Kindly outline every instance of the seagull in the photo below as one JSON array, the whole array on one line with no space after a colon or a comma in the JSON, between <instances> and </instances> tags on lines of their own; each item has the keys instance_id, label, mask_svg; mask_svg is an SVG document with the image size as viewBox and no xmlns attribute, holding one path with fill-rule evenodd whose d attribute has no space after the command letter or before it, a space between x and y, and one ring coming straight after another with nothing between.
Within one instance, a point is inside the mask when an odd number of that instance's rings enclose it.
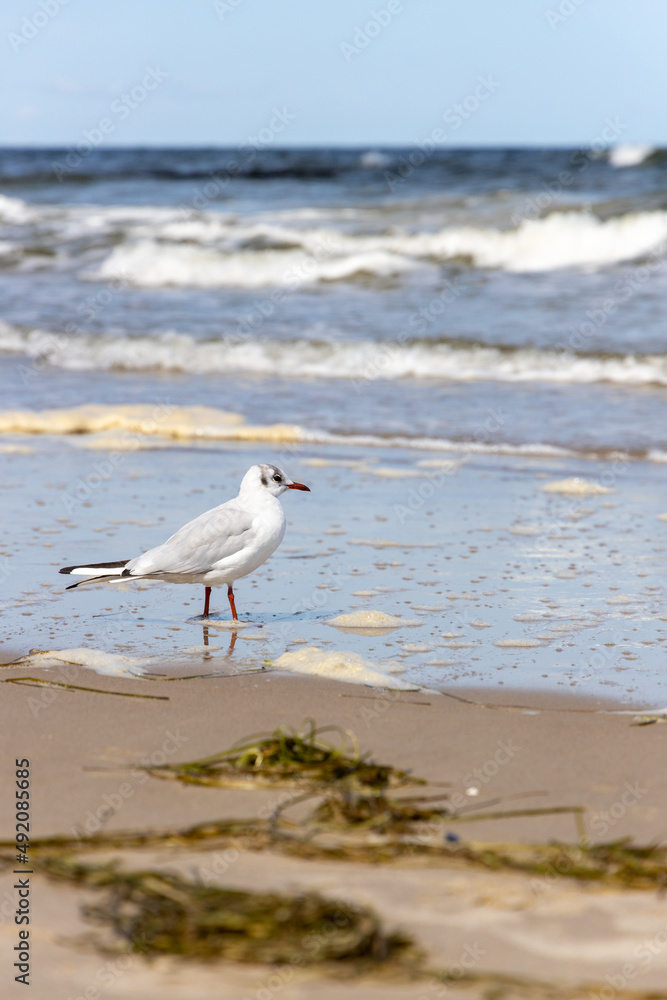
<instances>
[{"instance_id":1,"label":"seagull","mask_svg":"<svg viewBox=\"0 0 667 1000\"><path fill-rule=\"evenodd\" d=\"M267 463L251 467L242 479L238 496L202 514L182 527L162 544L128 560L70 566L60 569L61 574L83 575L88 578L65 588L70 590L85 584L140 579L155 579L175 583L199 583L205 586L205 600L202 618L209 618L209 605L212 587L226 585L233 621L238 621L232 585L237 580L250 574L265 562L282 542L285 530L285 515L279 497L288 490L310 491L308 486L292 481L281 468Z\"/></svg>"}]
</instances>

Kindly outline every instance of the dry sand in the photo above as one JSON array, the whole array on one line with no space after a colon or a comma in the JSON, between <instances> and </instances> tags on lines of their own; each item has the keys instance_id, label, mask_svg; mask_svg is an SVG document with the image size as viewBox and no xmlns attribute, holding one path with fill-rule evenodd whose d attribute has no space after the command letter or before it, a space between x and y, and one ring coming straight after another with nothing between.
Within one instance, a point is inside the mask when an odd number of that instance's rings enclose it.
<instances>
[{"instance_id":1,"label":"dry sand","mask_svg":"<svg viewBox=\"0 0 667 1000\"><path fill-rule=\"evenodd\" d=\"M206 788L148 779L131 769L136 763L189 760L216 752L251 734L274 729L280 723L299 726L306 718L351 729L376 761L408 768L480 808L508 809L584 805L587 836L595 842L631 836L639 843L662 841L667 827L666 728L661 724L633 727L632 715L610 714L608 704L507 693L492 704L489 692L456 692L454 697L416 692L382 692L358 686L270 673L153 683L95 675L77 667L69 682L99 689L159 695L169 700L148 700L4 683L3 799L13 800L13 758L27 756L32 760L33 837L90 831L180 828L212 819L266 815L280 793ZM438 969L471 961L474 971L523 976L554 983L618 984L623 976L629 989L664 988L667 983L667 909L657 892L609 890L553 875L540 880L524 874L408 864L378 865L308 860L242 850L230 861L221 852L153 849L116 853L127 867L150 866L213 877L221 885L237 888L308 889L373 906L388 928L409 932ZM330 1000L352 990L355 998L439 996L437 984L372 981L342 984L313 972L293 974L255 966L180 964L173 960L114 959L100 954L89 940L94 929L80 918L79 905L86 893L33 876L33 1000L77 998L188 1000L274 996L290 1000L313 995ZM451 830L469 842L577 840L577 828L572 814L450 824ZM2 996L23 995L13 981L9 958L16 934L11 876L2 877ZM11 809L2 810L2 838L13 835ZM2 681L26 674L18 668L3 668ZM465 996L485 996L481 986L466 990ZM30 674L49 680L48 669ZM458 997L458 989L450 985L447 996Z\"/></svg>"}]
</instances>

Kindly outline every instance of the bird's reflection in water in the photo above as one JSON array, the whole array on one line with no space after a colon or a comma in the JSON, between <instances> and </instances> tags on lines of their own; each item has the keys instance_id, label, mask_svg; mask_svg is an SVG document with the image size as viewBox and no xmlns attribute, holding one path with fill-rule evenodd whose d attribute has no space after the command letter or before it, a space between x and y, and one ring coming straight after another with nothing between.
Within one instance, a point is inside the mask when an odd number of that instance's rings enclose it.
<instances>
[{"instance_id":1,"label":"bird's reflection in water","mask_svg":"<svg viewBox=\"0 0 667 1000\"><path fill-rule=\"evenodd\" d=\"M230 641L226 656L231 656L234 650L237 639L237 630L232 630L230 634ZM207 647L209 646L209 629L208 625L203 625L203 645ZM210 658L211 654L212 653L208 652L204 654L204 659Z\"/></svg>"}]
</instances>

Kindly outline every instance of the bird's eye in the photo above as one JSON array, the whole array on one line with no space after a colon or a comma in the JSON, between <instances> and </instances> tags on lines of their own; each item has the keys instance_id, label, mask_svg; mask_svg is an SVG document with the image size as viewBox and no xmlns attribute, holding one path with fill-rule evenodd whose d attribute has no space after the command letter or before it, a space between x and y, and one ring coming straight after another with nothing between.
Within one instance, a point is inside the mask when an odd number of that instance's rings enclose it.
<instances>
[{"instance_id":1,"label":"bird's eye","mask_svg":"<svg viewBox=\"0 0 667 1000\"><path fill-rule=\"evenodd\" d=\"M278 483L282 481L281 476L277 474L275 476L274 474L273 480Z\"/></svg>"}]
</instances>

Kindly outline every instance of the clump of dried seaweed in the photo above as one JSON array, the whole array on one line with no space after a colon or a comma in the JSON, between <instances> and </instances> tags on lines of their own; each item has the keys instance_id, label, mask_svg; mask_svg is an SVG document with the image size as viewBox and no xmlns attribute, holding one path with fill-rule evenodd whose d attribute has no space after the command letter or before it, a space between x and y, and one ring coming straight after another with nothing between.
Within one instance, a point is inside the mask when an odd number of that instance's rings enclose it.
<instances>
[{"instance_id":1,"label":"clump of dried seaweed","mask_svg":"<svg viewBox=\"0 0 667 1000\"><path fill-rule=\"evenodd\" d=\"M205 960L221 957L242 962L287 963L297 966L326 962L359 962L376 966L412 953L411 941L402 935L385 933L377 916L369 908L341 901L326 899L313 892L290 895L229 890L190 881L162 871L121 872L115 865L89 866L62 855L47 860L43 866L50 876L106 892L102 903L86 907L85 914L99 923L110 926L130 950L149 956L166 954Z\"/></svg>"},{"instance_id":2,"label":"clump of dried seaweed","mask_svg":"<svg viewBox=\"0 0 667 1000\"><path fill-rule=\"evenodd\" d=\"M318 727L310 719L300 731L282 726L270 733L259 734L242 743L208 757L188 762L145 767L148 772L157 777L216 787L244 787L257 788L276 787L311 788L345 782L346 786L377 792L403 784L420 784L424 782L390 766L376 764L361 754L352 734L334 727ZM337 732L340 738L337 745L321 738L326 732Z\"/></svg>"}]
</instances>

